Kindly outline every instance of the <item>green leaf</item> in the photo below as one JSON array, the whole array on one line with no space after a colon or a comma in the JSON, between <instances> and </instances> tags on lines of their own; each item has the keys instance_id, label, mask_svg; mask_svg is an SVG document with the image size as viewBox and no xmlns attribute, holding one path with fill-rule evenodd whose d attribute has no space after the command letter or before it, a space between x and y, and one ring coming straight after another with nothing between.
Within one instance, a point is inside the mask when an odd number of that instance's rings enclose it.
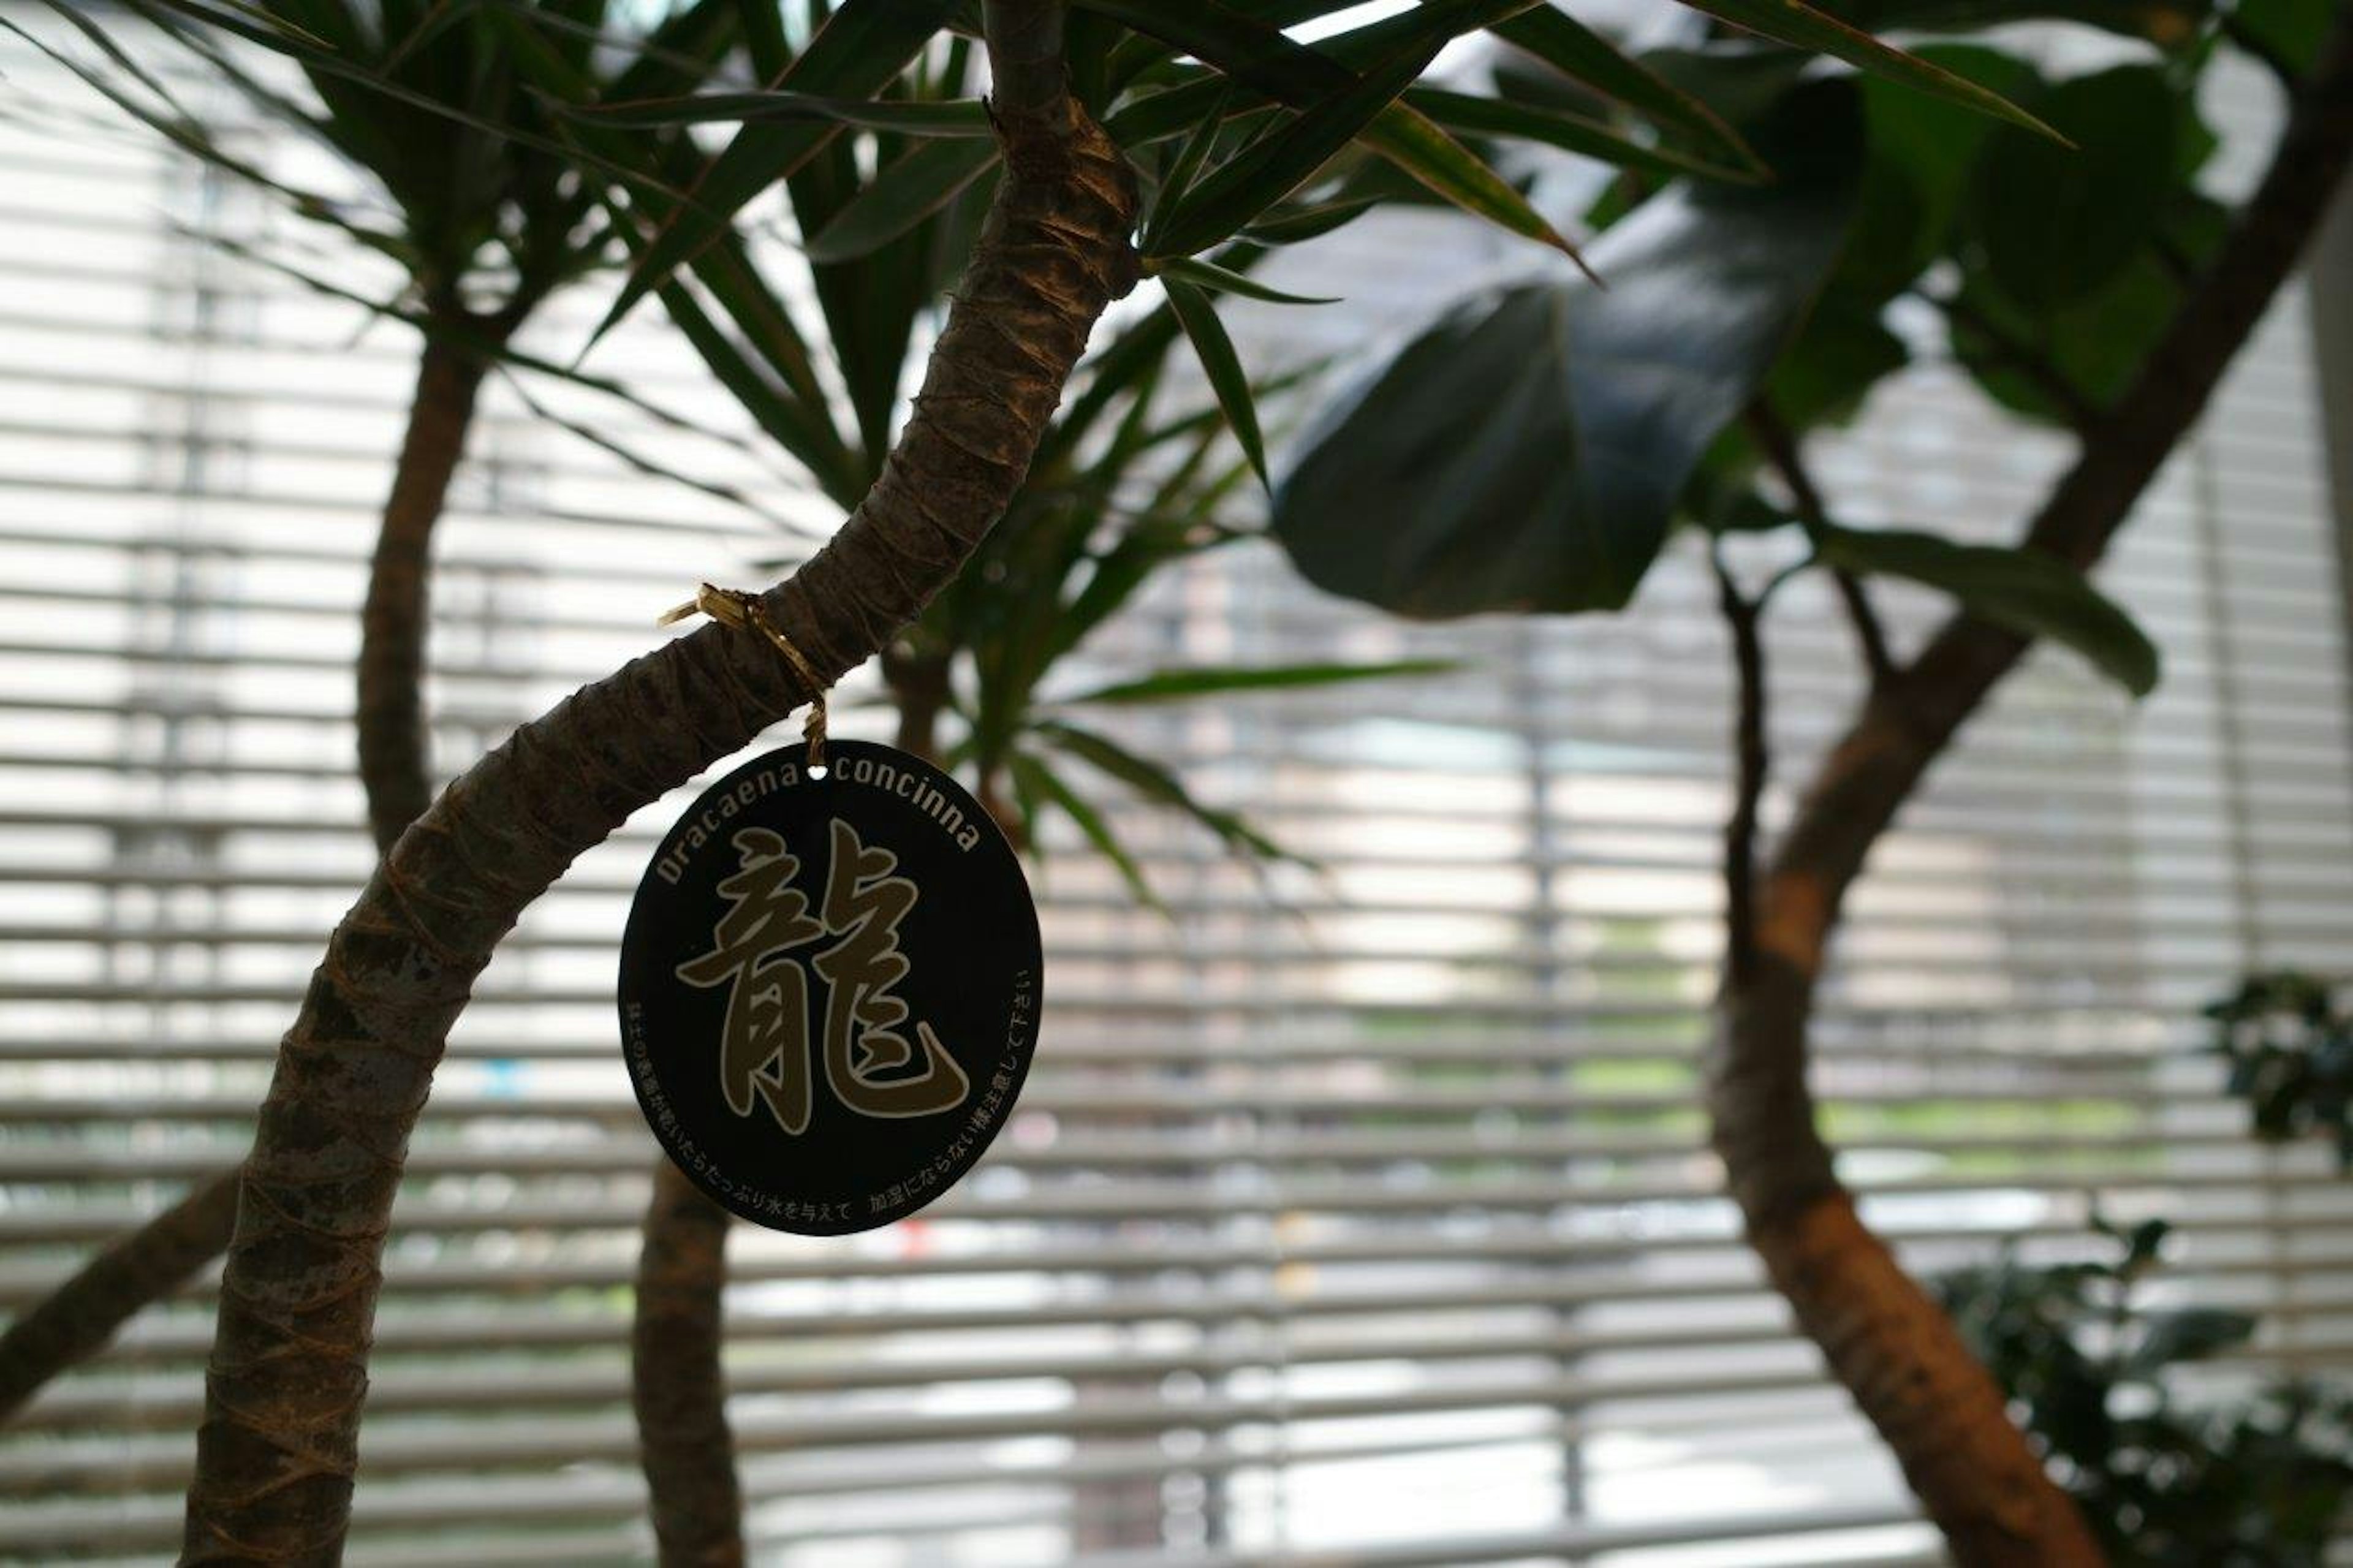
<instances>
[{"instance_id":1,"label":"green leaf","mask_svg":"<svg viewBox=\"0 0 2353 1568\"><path fill-rule=\"evenodd\" d=\"M1935 97L1942 98L2062 142L2065 137L2036 117L1996 93L1918 58L1891 47L1867 34L1798 0L1683 0L1686 4L1731 25L1800 49L1837 58L1862 71Z\"/></svg>"},{"instance_id":2,"label":"green leaf","mask_svg":"<svg viewBox=\"0 0 2353 1568\"><path fill-rule=\"evenodd\" d=\"M649 244L637 250L634 270L590 338L592 344L630 312L637 303L724 232L737 211L817 153L841 128L830 120L746 124L708 166L685 202L670 213ZM854 97L874 93L899 73L955 11L955 0L842 0L775 87L822 97Z\"/></svg>"},{"instance_id":3,"label":"green leaf","mask_svg":"<svg viewBox=\"0 0 2353 1568\"><path fill-rule=\"evenodd\" d=\"M1310 306L1337 303L1337 298L1305 296L1285 292L1220 266L1191 258L1173 258L1159 262L1151 270L1164 278L1178 279L1204 289L1226 292L1271 303L1301 306Z\"/></svg>"},{"instance_id":4,"label":"green leaf","mask_svg":"<svg viewBox=\"0 0 2353 1568\"><path fill-rule=\"evenodd\" d=\"M1113 865L1139 901L1166 916L1171 912L1153 889L1142 868L1116 837L1103 816L1043 762L1018 749L1011 752L1008 762L1018 789L1057 806L1075 823L1091 844Z\"/></svg>"},{"instance_id":5,"label":"green leaf","mask_svg":"<svg viewBox=\"0 0 2353 1568\"><path fill-rule=\"evenodd\" d=\"M1458 661L1427 658L1370 663L1319 663L1249 667L1196 667L1165 669L1145 677L1100 687L1060 700L1064 705L1100 703L1125 705L1187 700L1207 695L1333 686L1353 682L1451 673L1462 668Z\"/></svg>"},{"instance_id":6,"label":"green leaf","mask_svg":"<svg viewBox=\"0 0 2353 1568\"><path fill-rule=\"evenodd\" d=\"M2238 34L2288 69L2299 73L2308 72L2316 62L2343 8L2337 0L2238 0L2231 15Z\"/></svg>"},{"instance_id":7,"label":"green leaf","mask_svg":"<svg viewBox=\"0 0 2353 1568\"><path fill-rule=\"evenodd\" d=\"M1669 177L1688 174L1742 183L1756 183L1763 171L1749 163L1716 163L1685 153L1667 145L1650 146L1634 141L1609 125L1573 112L1440 89L1416 87L1406 93L1406 102L1448 131L1473 136L1491 136L1535 142L1627 168L1638 169Z\"/></svg>"},{"instance_id":8,"label":"green leaf","mask_svg":"<svg viewBox=\"0 0 2353 1568\"><path fill-rule=\"evenodd\" d=\"M1194 285L1179 278L1166 278L1163 281L1172 311L1195 350L1211 388L1233 434L1264 485L1271 486L1252 389L1230 340L1207 295Z\"/></svg>"},{"instance_id":9,"label":"green leaf","mask_svg":"<svg viewBox=\"0 0 2353 1568\"><path fill-rule=\"evenodd\" d=\"M1996 26L2024 22L2067 22L2141 38L2167 48L2181 47L2196 39L2211 8L2211 0L1851 0L1840 9L1846 21L1874 34L1894 31L1979 32ZM2334 0L2294 0L2325 8ZM2239 13L2244 16L2251 0L2237 0Z\"/></svg>"},{"instance_id":10,"label":"green leaf","mask_svg":"<svg viewBox=\"0 0 2353 1568\"><path fill-rule=\"evenodd\" d=\"M1171 771L1133 753L1098 733L1059 721L1043 721L1034 731L1048 743L1080 759L1123 784L1145 798L1179 811L1212 832L1229 849L1262 858L1301 861L1233 813L1208 806L1196 799Z\"/></svg>"},{"instance_id":11,"label":"green leaf","mask_svg":"<svg viewBox=\"0 0 2353 1568\"><path fill-rule=\"evenodd\" d=\"M863 258L912 229L944 206L996 163L999 153L993 141L941 140L921 145L884 169L804 245L811 260L824 265Z\"/></svg>"},{"instance_id":12,"label":"green leaf","mask_svg":"<svg viewBox=\"0 0 2353 1568\"><path fill-rule=\"evenodd\" d=\"M2183 282L2154 252L2144 252L2098 292L2036 319L2010 301L1979 268L1965 268L1961 290L1947 306L1954 354L1990 397L2017 412L2065 426L2076 423L2076 412L2046 384L2052 376L2071 389L2074 399L2095 408L2108 404L2134 381L2151 349L2173 323L2184 294ZM2227 211L2200 196L2177 202L2165 227L2175 247L2196 265L2211 253L2229 226Z\"/></svg>"},{"instance_id":13,"label":"green leaf","mask_svg":"<svg viewBox=\"0 0 2353 1568\"><path fill-rule=\"evenodd\" d=\"M1303 184L1393 105L1398 95L1420 75L1443 42L1433 39L1377 68L1250 143L1200 181L1164 219L1155 244L1164 255L1187 256L1213 247L1271 208Z\"/></svg>"},{"instance_id":14,"label":"green leaf","mask_svg":"<svg viewBox=\"0 0 2353 1568\"><path fill-rule=\"evenodd\" d=\"M1825 294L1801 331L1775 364L1766 385L1766 399L1783 420L1798 429L1852 420L1874 385L1909 363L1910 353L1904 341L1883 323L1881 308L1865 298L1841 291L1834 284Z\"/></svg>"},{"instance_id":15,"label":"green leaf","mask_svg":"<svg viewBox=\"0 0 2353 1568\"><path fill-rule=\"evenodd\" d=\"M1575 279L1524 283L1476 297L1447 313L1341 395L1314 426L1274 498L1273 533L1312 583L1407 616L1441 618L1492 611L1563 613L1624 605L1658 553L1685 484L1711 443L1747 403L1799 325L1839 253L1852 207L1860 157L1854 84L1833 79L1801 88L1759 132L1760 148L1783 151L1780 184L1769 189L1712 184L1673 187L1604 234L1594 253L1615 281L1606 291Z\"/></svg>"},{"instance_id":16,"label":"green leaf","mask_svg":"<svg viewBox=\"0 0 2353 1568\"><path fill-rule=\"evenodd\" d=\"M1861 294L1876 302L1905 289L1953 246L1953 227L1983 146L1994 134L2020 134L1960 107L1872 79L1862 82L1868 150L1860 215L1831 294ZM2041 96L2045 85L2031 66L2006 53L1973 46L1931 46L1921 50L1921 57L2016 100Z\"/></svg>"},{"instance_id":17,"label":"green leaf","mask_svg":"<svg viewBox=\"0 0 2353 1568\"><path fill-rule=\"evenodd\" d=\"M1275 210L1241 231L1244 237L1272 245L1293 245L1334 232L1380 204L1377 195Z\"/></svg>"},{"instance_id":18,"label":"green leaf","mask_svg":"<svg viewBox=\"0 0 2353 1568\"><path fill-rule=\"evenodd\" d=\"M2126 1373L2147 1377L2178 1363L2209 1359L2248 1342L2255 1332L2259 1321L2250 1314L2220 1309L2190 1308L2150 1315L2141 1341L2124 1363Z\"/></svg>"},{"instance_id":19,"label":"green leaf","mask_svg":"<svg viewBox=\"0 0 2353 1568\"><path fill-rule=\"evenodd\" d=\"M1971 614L2028 637L2044 637L2071 647L2137 696L2146 696L2158 683L2161 663L2158 650L2129 616L2070 565L2046 553L2015 548L1961 543L1931 534L1902 531L1858 531L1826 525L1816 540L1819 556L1826 564L1861 574L1899 576L1951 595Z\"/></svg>"},{"instance_id":20,"label":"green leaf","mask_svg":"<svg viewBox=\"0 0 2353 1568\"><path fill-rule=\"evenodd\" d=\"M988 138L992 133L985 105L979 99L925 101L837 98L785 90L754 90L617 101L588 105L555 105L558 111L572 118L631 128L718 122L759 123L802 121L824 121L920 137Z\"/></svg>"},{"instance_id":21,"label":"green leaf","mask_svg":"<svg viewBox=\"0 0 2353 1568\"><path fill-rule=\"evenodd\" d=\"M1196 56L1241 86L1303 112L1360 85L1360 78L1331 56L1290 39L1280 29L1208 0L1173 6L1157 0L1079 0L1082 6L1113 17L1138 31ZM1577 251L1508 182L1425 116L1401 103L1392 103L1373 117L1364 134L1364 143L1454 205L1574 257ZM1433 0L1414 12L1382 26L1384 46L1401 53L1476 29L1528 8L1521 0ZM1193 124L1190 113L1177 123Z\"/></svg>"},{"instance_id":22,"label":"green leaf","mask_svg":"<svg viewBox=\"0 0 2353 1568\"><path fill-rule=\"evenodd\" d=\"M2117 277L2150 240L2177 182L2177 139L2180 119L2176 89L2155 66L2129 66L2062 82L2034 100L2039 109L2078 143L2071 150L2005 126L1988 138L1961 212L1962 234L1978 247L1989 276L2013 302L2039 318L2089 297Z\"/></svg>"},{"instance_id":23,"label":"green leaf","mask_svg":"<svg viewBox=\"0 0 2353 1568\"><path fill-rule=\"evenodd\" d=\"M1681 130L1699 139L1735 166L1759 172L1764 166L1742 137L1704 102L1626 55L1606 38L1558 9L1546 5L1495 25L1489 29L1500 38L1611 100L1623 105L1659 126Z\"/></svg>"}]
</instances>

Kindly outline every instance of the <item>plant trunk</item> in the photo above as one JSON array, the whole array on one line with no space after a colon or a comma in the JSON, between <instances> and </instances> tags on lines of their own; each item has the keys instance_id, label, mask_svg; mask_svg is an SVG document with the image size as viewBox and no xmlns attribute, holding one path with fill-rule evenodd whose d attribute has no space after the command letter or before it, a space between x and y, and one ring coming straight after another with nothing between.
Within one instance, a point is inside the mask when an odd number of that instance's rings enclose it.
<instances>
[{"instance_id":1,"label":"plant trunk","mask_svg":"<svg viewBox=\"0 0 2353 1568\"><path fill-rule=\"evenodd\" d=\"M1874 845L1936 759L2026 648L2022 639L1982 622L1958 616L1878 689L1820 767L1736 928L1750 931L1747 952L1735 952L1719 1006L1708 1093L1716 1145L1753 1244L1798 1320L1899 1459L1908 1481L1963 1564L2067 1565L2102 1560L2084 1521L2006 1414L2004 1397L1940 1310L1861 1221L1819 1132L1806 1076L1809 1026L1819 972L1845 895ZM2353 155L2353 17L2347 18L2301 91L2262 184L2131 387L2085 431L2081 453L2030 526L2026 542L2084 568L2094 563L2200 413L2235 353L2254 330L2316 227Z\"/></svg>"},{"instance_id":2,"label":"plant trunk","mask_svg":"<svg viewBox=\"0 0 2353 1568\"><path fill-rule=\"evenodd\" d=\"M337 929L287 1037L245 1169L188 1506L185 1563L332 1563L340 1554L348 1516L382 1246L410 1131L474 979L524 908L629 815L745 744L814 693L764 639L708 623L575 693L467 770L398 842ZM825 548L765 598L764 610L827 683L872 655L949 580L1009 502L1101 310L1134 283L1134 180L1119 153L1063 89L1057 5L992 0L986 10L1006 169L903 435L875 486Z\"/></svg>"},{"instance_id":3,"label":"plant trunk","mask_svg":"<svg viewBox=\"0 0 2353 1568\"><path fill-rule=\"evenodd\" d=\"M709 1198L666 1157L658 1160L637 1277L632 1342L633 1401L661 1568L739 1568L744 1561L741 1498L733 1438L726 1418L723 1364L724 1248L731 1215Z\"/></svg>"},{"instance_id":4,"label":"plant trunk","mask_svg":"<svg viewBox=\"0 0 2353 1568\"><path fill-rule=\"evenodd\" d=\"M372 830L381 854L427 805L431 787L422 701L430 539L463 449L488 360L458 343L453 333L426 335L406 434L382 515L363 620L355 718L360 771ZM180 1289L230 1244L239 1186L233 1169L199 1183L169 1208L111 1245L0 1333L0 1423L8 1420L48 1382L105 1348L132 1316ZM454 329L471 325L446 313L442 323Z\"/></svg>"},{"instance_id":5,"label":"plant trunk","mask_svg":"<svg viewBox=\"0 0 2353 1568\"><path fill-rule=\"evenodd\" d=\"M381 520L364 610L355 711L360 775L379 853L386 852L430 802L433 776L423 693L429 624L430 544L467 440L488 360L451 334L427 331L406 431Z\"/></svg>"}]
</instances>

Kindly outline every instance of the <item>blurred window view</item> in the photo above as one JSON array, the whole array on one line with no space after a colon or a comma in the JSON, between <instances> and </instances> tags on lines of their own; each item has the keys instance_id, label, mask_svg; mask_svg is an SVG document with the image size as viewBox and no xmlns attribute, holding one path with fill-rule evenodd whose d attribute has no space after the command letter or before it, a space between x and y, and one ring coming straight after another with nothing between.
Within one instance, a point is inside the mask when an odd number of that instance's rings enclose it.
<instances>
[{"instance_id":1,"label":"blurred window view","mask_svg":"<svg viewBox=\"0 0 2353 1568\"><path fill-rule=\"evenodd\" d=\"M1685 549L1623 617L1411 626L1306 589L1272 549L1247 542L1187 562L1070 668L1440 656L1446 675L1131 710L1121 732L1314 864L1250 868L1171 815L1106 797L1170 911L1144 910L1073 830L1050 833L1032 870L1048 931L1045 1031L1018 1118L969 1180L916 1220L838 1241L731 1232L730 1370L752 1538L763 1562L843 1568L1094 1563L1599 1562L1643 1568L1936 1561L1898 1476L1740 1246L1697 1101L1715 966L1730 681L1704 557ZM327 932L373 865L349 725L358 603L414 353L407 329L370 314L396 276L124 122L50 60L13 48L0 106L0 1315L31 1303L94 1247L242 1153L275 1047ZM2038 651L1901 820L1856 897L1820 1018L1816 1089L1871 1220L1921 1272L2065 1243L2092 1214L2178 1222L2180 1299L2261 1311L2253 1352L2210 1369L2216 1382L2341 1367L2353 1354L2353 1191L2324 1147L2263 1148L2221 1090L2198 1008L2256 967L2341 968L2353 942L2353 772L2342 598L2306 296L2290 291L2102 577L2167 652L2164 684L2137 706L2063 651ZM351 1561L418 1565L637 1563L650 1550L627 1394L629 1289L653 1150L625 1075L611 1005L618 932L646 857L691 790L641 814L534 906L481 980L416 1134L387 1260ZM701 582L763 584L837 521L647 309L586 362L700 430L527 372L498 375L437 550L429 710L445 776L570 689L661 637L652 619ZM0 1431L0 1559L156 1561L177 1544L217 1268ZM2005 539L2063 453L1958 390L1924 338L1922 360L1817 459L1860 521ZM1467 222L1425 209L1375 216L1294 258L1343 306L1231 312L1254 366L1341 353L1405 327L1470 278L1521 261ZM1854 694L1846 629L1814 574L1776 616L1773 821ZM534 324L533 348L569 363L604 302L573 296ZM2271 124L2268 87L2233 68L2209 109L2227 131ZM888 738L871 669L836 702L836 732ZM248 153L312 174L303 148L257 138ZM1888 590L1899 636L1939 606ZM61 41L55 20L12 3L0 13Z\"/></svg>"}]
</instances>

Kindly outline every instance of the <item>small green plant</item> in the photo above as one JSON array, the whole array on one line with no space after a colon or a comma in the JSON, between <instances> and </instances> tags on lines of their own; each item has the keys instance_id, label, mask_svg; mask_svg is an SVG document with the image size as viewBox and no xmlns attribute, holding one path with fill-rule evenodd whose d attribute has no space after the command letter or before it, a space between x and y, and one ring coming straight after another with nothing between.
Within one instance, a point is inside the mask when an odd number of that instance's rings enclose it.
<instances>
[{"instance_id":1,"label":"small green plant","mask_svg":"<svg viewBox=\"0 0 2353 1568\"><path fill-rule=\"evenodd\" d=\"M2152 1308L2146 1294L2171 1227L2159 1218L2122 1229L2094 1218L2107 1256L2050 1265L2026 1265L2010 1247L1992 1265L1955 1273L1937 1282L1940 1296L1962 1333L2001 1385L2054 1477L2071 1493L2113 1562L2162 1568L2189 1564L2266 1568L2320 1563L2353 1492L2353 1399L2305 1384L2277 1383L2240 1400L2189 1408L2178 1400L2172 1375L2178 1368L2239 1350L2254 1335L2258 1320L2245 1313L2206 1307Z\"/></svg>"},{"instance_id":2,"label":"small green plant","mask_svg":"<svg viewBox=\"0 0 2353 1568\"><path fill-rule=\"evenodd\" d=\"M2334 1142L2340 1170L2353 1171L2353 1018L2339 1005L2338 986L2325 979L2293 970L2251 974L2233 994L2204 1009L2216 1026L2213 1049L2229 1062L2228 1093L2248 1101L2254 1135L2270 1142L2325 1135Z\"/></svg>"}]
</instances>

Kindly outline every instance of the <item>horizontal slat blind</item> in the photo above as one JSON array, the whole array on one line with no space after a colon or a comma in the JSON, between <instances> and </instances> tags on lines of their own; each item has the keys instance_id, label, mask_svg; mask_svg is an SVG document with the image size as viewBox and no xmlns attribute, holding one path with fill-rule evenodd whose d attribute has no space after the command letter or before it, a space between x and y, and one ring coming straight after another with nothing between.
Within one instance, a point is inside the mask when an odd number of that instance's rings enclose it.
<instances>
[{"instance_id":1,"label":"horizontal slat blind","mask_svg":"<svg viewBox=\"0 0 2353 1568\"><path fill-rule=\"evenodd\" d=\"M913 1223L833 1242L733 1232L730 1363L753 1531L764 1562L810 1563L1325 1562L1920 1563L1932 1557L1890 1467L1785 1324L1718 1200L1694 1094L1716 943L1727 682L1704 573L1683 552L1615 620L1411 629L1305 591L1270 552L1243 547L1172 577L1071 679L1180 661L1447 654L1465 666L1446 679L1154 713L1128 732L1326 868L1258 883L1191 833L1110 796L1174 915L1141 913L1071 836L1050 836L1042 880L1052 976L1039 1065L1011 1130L965 1186ZM209 232L312 259L349 288L391 288L380 272L129 132L28 49L11 49L0 139L0 1313L32 1302L90 1248L239 1153L281 1029L325 933L370 864L347 717L356 605L413 351L403 334L204 243ZM2107 578L2168 649L2166 686L2134 709L2062 655L2038 654L1909 811L1858 895L1821 1021L1819 1081L1849 1175L1917 1268L2078 1244L2088 1205L2182 1222L2181 1296L2268 1313L2254 1367L2327 1368L2353 1356L2353 1193L2316 1150L2256 1151L2195 1047L2194 1008L2251 964L2339 964L2353 929L2345 662L2299 299L2287 301L2138 520ZM532 910L482 981L417 1133L389 1255L353 1561L375 1564L633 1563L649 1550L627 1407L628 1289L650 1159L609 1016L623 902L677 800L649 809ZM732 417L649 312L591 362L722 433L690 438L554 388L533 394L752 498L762 513L636 474L494 388L438 554L432 703L438 760L453 770L572 686L646 646L649 616L702 579L748 584L833 520ZM174 1542L216 1282L211 1273L0 1434L0 1558L156 1560ZM1929 365L1903 379L1820 464L1850 518L2003 536L2063 457ZM1304 260L1355 304L1319 315L1237 310L1255 361L1332 346L1514 258L1449 221L1414 216L1315 247ZM1854 692L1832 605L1800 593L1772 626L1778 816ZM573 300L539 328L558 358L579 344L597 302ZM871 679L857 679L839 727L886 733ZM2259 130L2264 101L2249 87L2221 105ZM1888 594L1907 635L1936 606Z\"/></svg>"}]
</instances>

